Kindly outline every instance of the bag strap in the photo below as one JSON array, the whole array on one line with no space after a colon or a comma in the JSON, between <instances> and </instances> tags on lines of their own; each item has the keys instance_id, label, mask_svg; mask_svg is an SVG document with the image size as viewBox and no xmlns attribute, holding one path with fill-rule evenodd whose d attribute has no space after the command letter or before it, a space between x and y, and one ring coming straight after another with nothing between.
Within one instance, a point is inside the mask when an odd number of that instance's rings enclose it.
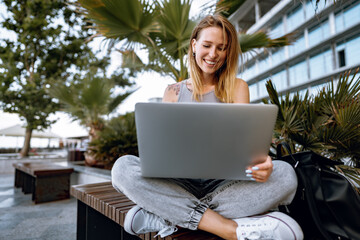
<instances>
[{"instance_id":1,"label":"bag strap","mask_svg":"<svg viewBox=\"0 0 360 240\"><path fill-rule=\"evenodd\" d=\"M291 158L292 162L293 160L293 165L295 169L298 166L299 162L299 161L295 159L293 155L290 147L288 143L286 142L281 142L281 143L277 145L277 155L276 153L277 159L279 159L283 158L282 151L282 149L283 147Z\"/></svg>"}]
</instances>

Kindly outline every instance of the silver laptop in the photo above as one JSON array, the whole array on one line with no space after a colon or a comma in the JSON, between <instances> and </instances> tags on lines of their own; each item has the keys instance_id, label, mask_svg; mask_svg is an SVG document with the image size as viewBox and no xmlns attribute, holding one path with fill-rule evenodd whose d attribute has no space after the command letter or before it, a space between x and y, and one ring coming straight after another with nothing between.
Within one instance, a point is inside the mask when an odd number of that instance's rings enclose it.
<instances>
[{"instance_id":1,"label":"silver laptop","mask_svg":"<svg viewBox=\"0 0 360 240\"><path fill-rule=\"evenodd\" d=\"M261 156L266 156L269 150L278 109L276 105L256 104L195 103L136 103L135 108L135 115L139 152L141 163L142 176L147 177L172 178L199 178L222 179L239 179L244 180L249 179L245 173L246 167L257 163L253 160Z\"/></svg>"}]
</instances>

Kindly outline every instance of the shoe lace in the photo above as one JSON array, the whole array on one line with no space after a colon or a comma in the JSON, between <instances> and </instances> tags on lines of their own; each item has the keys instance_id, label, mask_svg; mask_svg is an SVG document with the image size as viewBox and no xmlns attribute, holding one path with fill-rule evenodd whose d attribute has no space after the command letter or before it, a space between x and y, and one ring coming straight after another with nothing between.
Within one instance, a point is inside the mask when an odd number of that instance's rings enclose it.
<instances>
[{"instance_id":1,"label":"shoe lace","mask_svg":"<svg viewBox=\"0 0 360 240\"><path fill-rule=\"evenodd\" d=\"M178 230L176 226L170 225L166 227L159 231L154 237L155 238L160 235L161 238L163 238L170 235Z\"/></svg>"},{"instance_id":2,"label":"shoe lace","mask_svg":"<svg viewBox=\"0 0 360 240\"><path fill-rule=\"evenodd\" d=\"M257 220L252 223L244 224L239 225L238 229L239 233L238 232L239 240L243 240L264 239L272 239L274 232L273 232L276 227L277 224L261 219Z\"/></svg>"},{"instance_id":3,"label":"shoe lace","mask_svg":"<svg viewBox=\"0 0 360 240\"><path fill-rule=\"evenodd\" d=\"M175 226L163 219L153 214L148 214L147 216L147 220L145 220L149 223L148 227L148 231L159 231L154 237L154 238L160 235L161 238L171 235L173 233L178 230L176 226Z\"/></svg>"}]
</instances>

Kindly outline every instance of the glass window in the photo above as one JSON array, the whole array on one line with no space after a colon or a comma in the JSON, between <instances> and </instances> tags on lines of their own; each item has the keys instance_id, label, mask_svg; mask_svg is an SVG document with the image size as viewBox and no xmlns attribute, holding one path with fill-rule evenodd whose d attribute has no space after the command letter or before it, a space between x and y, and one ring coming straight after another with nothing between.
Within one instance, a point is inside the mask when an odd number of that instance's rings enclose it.
<instances>
[{"instance_id":1,"label":"glass window","mask_svg":"<svg viewBox=\"0 0 360 240\"><path fill-rule=\"evenodd\" d=\"M276 38L280 37L284 35L284 26L282 22L282 20L280 20L275 23L275 24L271 26L271 31L270 29L269 36L272 38Z\"/></svg>"},{"instance_id":2,"label":"glass window","mask_svg":"<svg viewBox=\"0 0 360 240\"><path fill-rule=\"evenodd\" d=\"M272 66L275 66L284 61L285 59L284 49L282 48L278 50L277 51L272 53Z\"/></svg>"},{"instance_id":3,"label":"glass window","mask_svg":"<svg viewBox=\"0 0 360 240\"><path fill-rule=\"evenodd\" d=\"M309 30L309 46L311 46L315 45L325 39L329 37L330 33L330 30L328 21L325 21L314 27Z\"/></svg>"},{"instance_id":4,"label":"glass window","mask_svg":"<svg viewBox=\"0 0 360 240\"><path fill-rule=\"evenodd\" d=\"M333 67L332 66L332 57L331 50L329 49L322 52L321 53L310 58L310 78L312 79L317 78L332 71Z\"/></svg>"},{"instance_id":5,"label":"glass window","mask_svg":"<svg viewBox=\"0 0 360 240\"><path fill-rule=\"evenodd\" d=\"M306 3L305 11L306 17L307 20L311 18L315 15L316 8L315 4L312 0L308 0Z\"/></svg>"},{"instance_id":6,"label":"glass window","mask_svg":"<svg viewBox=\"0 0 360 240\"><path fill-rule=\"evenodd\" d=\"M268 95L268 93L266 87L266 82L268 81L268 77L267 79L262 80L258 82L259 93L258 98L265 97L269 96Z\"/></svg>"},{"instance_id":7,"label":"glass window","mask_svg":"<svg viewBox=\"0 0 360 240\"><path fill-rule=\"evenodd\" d=\"M277 91L281 91L287 88L287 86L286 71L284 70L281 71L276 73L271 76L270 78L275 86L277 90Z\"/></svg>"},{"instance_id":8,"label":"glass window","mask_svg":"<svg viewBox=\"0 0 360 240\"><path fill-rule=\"evenodd\" d=\"M252 65L245 65L244 71L243 71L242 75L241 75L244 80L247 81L253 78L256 74L256 68L255 64L250 64Z\"/></svg>"},{"instance_id":9,"label":"glass window","mask_svg":"<svg viewBox=\"0 0 360 240\"><path fill-rule=\"evenodd\" d=\"M308 81L307 70L306 61L303 61L289 67L289 74L290 86L295 86Z\"/></svg>"},{"instance_id":10,"label":"glass window","mask_svg":"<svg viewBox=\"0 0 360 240\"><path fill-rule=\"evenodd\" d=\"M315 14L318 14L327 7L331 4L331 1L319 1L317 6L316 4L316 1L312 0L307 0L305 8L306 8L306 19L308 19L312 18Z\"/></svg>"},{"instance_id":11,"label":"glass window","mask_svg":"<svg viewBox=\"0 0 360 240\"><path fill-rule=\"evenodd\" d=\"M360 35L357 35L357 36L347 40L346 41L339 44L338 42L336 49L338 59L338 67L349 66L355 65L360 63L360 57L359 59L360 49Z\"/></svg>"},{"instance_id":12,"label":"glass window","mask_svg":"<svg viewBox=\"0 0 360 240\"><path fill-rule=\"evenodd\" d=\"M303 35L301 35L293 44L289 46L289 53L290 57L294 56L303 51L304 51L305 47L305 40Z\"/></svg>"},{"instance_id":13,"label":"glass window","mask_svg":"<svg viewBox=\"0 0 360 240\"><path fill-rule=\"evenodd\" d=\"M257 88L257 84L256 83L252 83L254 84L249 85L249 91L250 97L250 101L252 101L258 98Z\"/></svg>"},{"instance_id":14,"label":"glass window","mask_svg":"<svg viewBox=\"0 0 360 240\"><path fill-rule=\"evenodd\" d=\"M267 57L263 58L260 59L258 63L259 74L260 73L261 73L269 69L270 67L270 59L268 55Z\"/></svg>"},{"instance_id":15,"label":"glass window","mask_svg":"<svg viewBox=\"0 0 360 240\"><path fill-rule=\"evenodd\" d=\"M335 22L336 32L340 32L346 29L355 24L360 22L360 4L359 2L349 6L343 10L339 12L335 15Z\"/></svg>"},{"instance_id":16,"label":"glass window","mask_svg":"<svg viewBox=\"0 0 360 240\"><path fill-rule=\"evenodd\" d=\"M352 65L360 63L360 36L358 36L350 40L346 43L345 54L345 61L347 65L348 66L352 66Z\"/></svg>"},{"instance_id":17,"label":"glass window","mask_svg":"<svg viewBox=\"0 0 360 240\"><path fill-rule=\"evenodd\" d=\"M290 32L295 29L303 23L305 19L304 16L304 14L302 4L300 4L300 5L290 12L287 16L287 32Z\"/></svg>"}]
</instances>

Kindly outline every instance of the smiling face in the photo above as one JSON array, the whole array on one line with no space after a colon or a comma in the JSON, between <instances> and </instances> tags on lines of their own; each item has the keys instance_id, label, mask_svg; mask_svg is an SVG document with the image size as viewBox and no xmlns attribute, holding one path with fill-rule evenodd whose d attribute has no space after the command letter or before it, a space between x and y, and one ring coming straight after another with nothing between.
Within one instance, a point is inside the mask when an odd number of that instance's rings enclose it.
<instances>
[{"instance_id":1,"label":"smiling face","mask_svg":"<svg viewBox=\"0 0 360 240\"><path fill-rule=\"evenodd\" d=\"M195 58L196 64L201 68L202 72L204 78L213 78L216 72L224 63L226 59L227 54L226 50L227 40L226 36L223 35L223 30L219 27L212 26L205 28L200 31L198 39L192 39L192 51L196 54Z\"/></svg>"}]
</instances>

